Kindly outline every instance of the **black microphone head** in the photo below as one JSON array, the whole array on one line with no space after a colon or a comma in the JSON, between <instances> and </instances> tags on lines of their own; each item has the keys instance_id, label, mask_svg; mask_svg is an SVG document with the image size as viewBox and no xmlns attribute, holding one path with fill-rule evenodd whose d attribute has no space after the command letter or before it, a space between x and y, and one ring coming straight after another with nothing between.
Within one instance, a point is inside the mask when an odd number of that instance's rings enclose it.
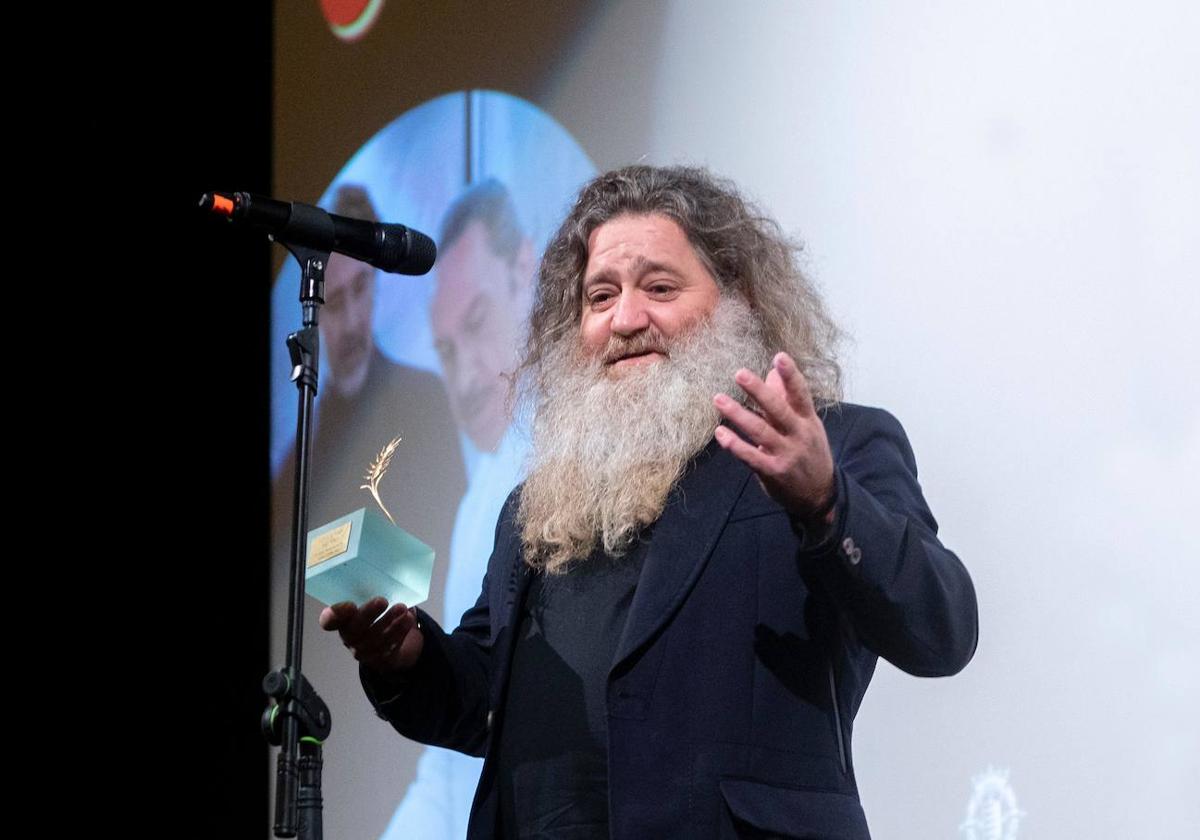
<instances>
[{"instance_id":1,"label":"black microphone head","mask_svg":"<svg viewBox=\"0 0 1200 840\"><path fill-rule=\"evenodd\" d=\"M379 224L378 255L373 262L380 269L388 272L410 275L421 275L427 273L433 267L437 253L436 245L431 238L420 232L397 224Z\"/></svg>"}]
</instances>

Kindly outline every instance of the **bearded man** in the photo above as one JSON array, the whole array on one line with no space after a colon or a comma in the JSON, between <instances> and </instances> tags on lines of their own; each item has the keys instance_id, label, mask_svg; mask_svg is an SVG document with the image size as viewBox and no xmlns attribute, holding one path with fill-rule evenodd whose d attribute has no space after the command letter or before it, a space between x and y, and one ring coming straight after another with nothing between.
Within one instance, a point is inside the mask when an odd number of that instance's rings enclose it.
<instances>
[{"instance_id":1,"label":"bearded man","mask_svg":"<svg viewBox=\"0 0 1200 840\"><path fill-rule=\"evenodd\" d=\"M841 402L835 328L796 261L796 248L730 185L698 169L634 166L602 175L585 187L542 259L526 354L518 378L533 415L533 451L528 477L504 506L480 599L449 635L420 611L374 601L329 607L320 620L355 652L366 693L378 712L406 737L486 757L467 836L560 838L869 837L850 758L852 723L879 655L916 676L949 675L963 668L976 649L977 609L971 580L959 560L939 543L902 426L886 412Z\"/></svg>"}]
</instances>

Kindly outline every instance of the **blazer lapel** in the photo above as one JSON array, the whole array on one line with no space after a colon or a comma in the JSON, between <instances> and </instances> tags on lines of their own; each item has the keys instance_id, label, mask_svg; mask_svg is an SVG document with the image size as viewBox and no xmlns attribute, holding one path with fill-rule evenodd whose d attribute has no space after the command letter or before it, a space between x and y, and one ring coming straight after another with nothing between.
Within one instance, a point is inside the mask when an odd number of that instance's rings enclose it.
<instances>
[{"instance_id":1,"label":"blazer lapel","mask_svg":"<svg viewBox=\"0 0 1200 840\"><path fill-rule=\"evenodd\" d=\"M492 708L501 703L505 695L511 661L514 652L521 619L521 609L533 577L532 569L521 559L519 539L515 541L507 556L509 574L504 589L504 595L500 613L502 617L494 630L494 658L492 688Z\"/></svg>"},{"instance_id":2,"label":"blazer lapel","mask_svg":"<svg viewBox=\"0 0 1200 840\"><path fill-rule=\"evenodd\" d=\"M613 669L646 642L671 618L695 583L713 550L733 507L752 473L749 468L713 441L700 454L671 493L663 514L654 526L638 584L612 665Z\"/></svg>"}]
</instances>

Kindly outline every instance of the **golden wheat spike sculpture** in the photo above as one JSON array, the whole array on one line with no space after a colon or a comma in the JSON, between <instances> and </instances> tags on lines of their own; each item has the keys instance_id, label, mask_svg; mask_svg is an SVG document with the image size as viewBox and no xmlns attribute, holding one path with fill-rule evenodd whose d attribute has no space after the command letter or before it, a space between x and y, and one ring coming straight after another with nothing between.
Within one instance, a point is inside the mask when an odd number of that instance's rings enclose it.
<instances>
[{"instance_id":1,"label":"golden wheat spike sculpture","mask_svg":"<svg viewBox=\"0 0 1200 840\"><path fill-rule=\"evenodd\" d=\"M383 447L375 460L369 467L364 477L366 484L361 485L359 489L366 489L371 493L376 502L392 524L396 524L392 516L383 503L379 495L378 486L389 466L391 460L403 437L397 436Z\"/></svg>"}]
</instances>

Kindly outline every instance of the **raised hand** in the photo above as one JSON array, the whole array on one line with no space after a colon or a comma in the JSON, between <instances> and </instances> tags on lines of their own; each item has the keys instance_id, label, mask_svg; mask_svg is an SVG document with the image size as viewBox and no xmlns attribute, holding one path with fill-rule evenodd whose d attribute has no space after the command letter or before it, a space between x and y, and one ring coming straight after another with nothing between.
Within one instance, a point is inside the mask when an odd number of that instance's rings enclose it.
<instances>
[{"instance_id":1,"label":"raised hand","mask_svg":"<svg viewBox=\"0 0 1200 840\"><path fill-rule=\"evenodd\" d=\"M761 407L761 415L751 411L725 394L715 394L714 403L720 413L747 436L748 442L728 428L719 425L714 435L719 444L753 469L768 493L797 519L807 524L826 525L832 522L835 487L832 456L823 423L816 413L808 384L789 355L777 353L765 381L747 369L740 369L734 380Z\"/></svg>"}]
</instances>

